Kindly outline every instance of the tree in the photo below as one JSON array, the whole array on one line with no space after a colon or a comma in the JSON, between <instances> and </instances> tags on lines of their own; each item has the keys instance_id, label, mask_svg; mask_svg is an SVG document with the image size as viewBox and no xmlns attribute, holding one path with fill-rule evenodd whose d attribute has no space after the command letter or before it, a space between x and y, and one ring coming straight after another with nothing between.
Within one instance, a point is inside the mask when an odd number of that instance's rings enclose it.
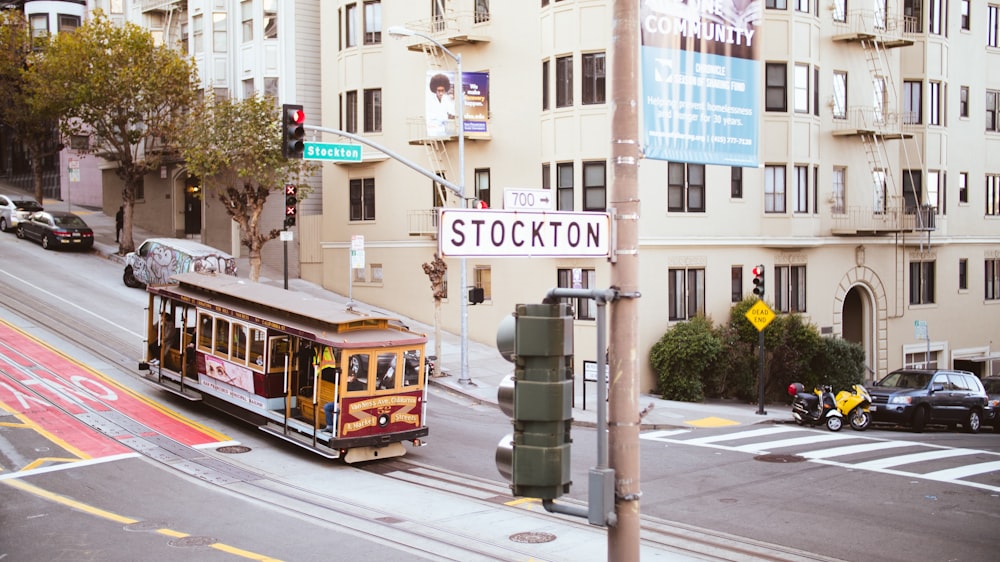
<instances>
[{"instance_id":1,"label":"tree","mask_svg":"<svg viewBox=\"0 0 1000 562\"><path fill-rule=\"evenodd\" d=\"M271 96L257 96L237 101L209 96L196 105L181 123L177 134L185 140L179 151L186 162L189 174L200 178L207 192L219 200L232 218L240 227L240 243L247 248L251 270L249 276L254 282L259 279L263 244L280 236L281 229L263 230L262 215L268 195L277 191L283 195L286 183L296 183L299 200L308 193L309 187L303 179L317 167L313 162L296 159L284 159L281 150L281 108Z\"/></svg>"},{"instance_id":2,"label":"tree","mask_svg":"<svg viewBox=\"0 0 1000 562\"><path fill-rule=\"evenodd\" d=\"M94 11L94 17L73 32L57 34L29 73L29 92L33 105L39 112L60 114L60 129L64 136L88 136L91 142L84 152L92 153L116 164L116 173L123 183L122 198L124 222L119 251L125 253L135 249L132 231L133 208L137 191L147 173L158 169L167 158L176 158L171 149L173 125L195 98L196 72L193 62L168 47L155 45L151 33L133 24L115 25L100 11Z\"/></svg>"},{"instance_id":3,"label":"tree","mask_svg":"<svg viewBox=\"0 0 1000 562\"><path fill-rule=\"evenodd\" d=\"M440 323L441 301L447 297L446 284L446 279L447 265L438 253L434 253L434 261L422 264L423 271L428 275L433 293L435 307L434 312L435 338L435 356L437 360L434 365L434 371L432 376L436 377L440 376L441 338L441 327Z\"/></svg>"},{"instance_id":4,"label":"tree","mask_svg":"<svg viewBox=\"0 0 1000 562\"><path fill-rule=\"evenodd\" d=\"M29 28L22 12L14 10L0 11L0 99L6 100L0 107L0 121L12 130L15 138L24 148L32 170L34 198L41 204L43 197L43 160L58 153L62 148L58 135L58 116L44 108L34 105L28 87L28 75L33 72L32 57L33 47L44 48L47 39L42 38L33 43Z\"/></svg>"}]
</instances>

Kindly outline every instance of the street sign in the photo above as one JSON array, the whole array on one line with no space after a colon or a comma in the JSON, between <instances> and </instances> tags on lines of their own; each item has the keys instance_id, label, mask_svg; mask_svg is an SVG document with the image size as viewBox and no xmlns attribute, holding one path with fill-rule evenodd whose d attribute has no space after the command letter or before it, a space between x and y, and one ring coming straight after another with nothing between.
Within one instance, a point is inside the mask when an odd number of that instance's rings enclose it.
<instances>
[{"instance_id":1,"label":"street sign","mask_svg":"<svg viewBox=\"0 0 1000 562\"><path fill-rule=\"evenodd\" d=\"M914 320L914 338L917 340L925 340L929 339L928 325L926 321L918 320Z\"/></svg>"},{"instance_id":2,"label":"street sign","mask_svg":"<svg viewBox=\"0 0 1000 562\"><path fill-rule=\"evenodd\" d=\"M473 209L447 208L441 210L439 224L439 252L444 257L608 257L610 244L610 218L607 213L587 212L557 212L504 211Z\"/></svg>"},{"instance_id":3,"label":"street sign","mask_svg":"<svg viewBox=\"0 0 1000 562\"><path fill-rule=\"evenodd\" d=\"M361 162L362 150L361 145L332 143L310 142L305 142L303 159L310 160L340 161L347 162Z\"/></svg>"},{"instance_id":4,"label":"street sign","mask_svg":"<svg viewBox=\"0 0 1000 562\"><path fill-rule=\"evenodd\" d=\"M543 211L555 209L555 199L551 190L541 189L504 188L504 209L509 210L538 210Z\"/></svg>"},{"instance_id":5,"label":"street sign","mask_svg":"<svg viewBox=\"0 0 1000 562\"><path fill-rule=\"evenodd\" d=\"M759 331L763 331L771 322L775 316L774 312L763 302L765 301L758 300L747 312L745 316Z\"/></svg>"}]
</instances>

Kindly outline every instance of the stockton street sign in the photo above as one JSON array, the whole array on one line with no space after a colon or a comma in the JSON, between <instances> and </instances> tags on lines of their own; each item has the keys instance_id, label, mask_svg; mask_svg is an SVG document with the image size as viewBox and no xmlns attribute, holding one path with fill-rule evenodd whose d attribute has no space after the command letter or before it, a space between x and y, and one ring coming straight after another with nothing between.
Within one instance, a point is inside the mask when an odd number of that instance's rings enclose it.
<instances>
[{"instance_id":1,"label":"stockton street sign","mask_svg":"<svg viewBox=\"0 0 1000 562\"><path fill-rule=\"evenodd\" d=\"M444 257L608 257L610 249L610 216L606 213L589 212L527 211L506 211L479 209L459 209L447 208L441 210L439 225L439 252Z\"/></svg>"}]
</instances>

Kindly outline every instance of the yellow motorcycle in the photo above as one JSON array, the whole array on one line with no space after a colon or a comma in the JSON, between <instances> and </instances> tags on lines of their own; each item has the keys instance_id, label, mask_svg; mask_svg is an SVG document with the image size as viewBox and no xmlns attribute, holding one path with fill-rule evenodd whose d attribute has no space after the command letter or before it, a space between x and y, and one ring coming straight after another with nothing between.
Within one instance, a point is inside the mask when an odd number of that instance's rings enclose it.
<instances>
[{"instance_id":1,"label":"yellow motorcycle","mask_svg":"<svg viewBox=\"0 0 1000 562\"><path fill-rule=\"evenodd\" d=\"M864 431L869 425L871 421L870 406L872 401L870 395L865 387L860 384L854 384L851 391L845 390L838 392L835 398L835 402L838 410L848 419L853 430L860 431Z\"/></svg>"},{"instance_id":2,"label":"yellow motorcycle","mask_svg":"<svg viewBox=\"0 0 1000 562\"><path fill-rule=\"evenodd\" d=\"M839 431L845 420L849 422L852 428L858 431L864 431L870 423L871 417L869 409L871 401L870 395L861 384L854 385L851 391L845 390L834 395L829 384L815 389L812 393L806 392L802 383L791 383L788 388L788 394L793 396L792 411L796 423L803 425L825 425L830 431Z\"/></svg>"}]
</instances>

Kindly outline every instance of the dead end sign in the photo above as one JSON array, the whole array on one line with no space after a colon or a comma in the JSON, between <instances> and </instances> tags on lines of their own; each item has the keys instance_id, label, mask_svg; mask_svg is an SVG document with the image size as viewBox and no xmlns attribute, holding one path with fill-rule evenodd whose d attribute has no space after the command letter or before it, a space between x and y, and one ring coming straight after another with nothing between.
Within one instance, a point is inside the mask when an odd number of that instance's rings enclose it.
<instances>
[{"instance_id":1,"label":"dead end sign","mask_svg":"<svg viewBox=\"0 0 1000 562\"><path fill-rule=\"evenodd\" d=\"M443 257L608 257L610 245L610 218L607 213L587 212L557 212L507 211L476 209L441 209L439 224L439 251Z\"/></svg>"}]
</instances>

